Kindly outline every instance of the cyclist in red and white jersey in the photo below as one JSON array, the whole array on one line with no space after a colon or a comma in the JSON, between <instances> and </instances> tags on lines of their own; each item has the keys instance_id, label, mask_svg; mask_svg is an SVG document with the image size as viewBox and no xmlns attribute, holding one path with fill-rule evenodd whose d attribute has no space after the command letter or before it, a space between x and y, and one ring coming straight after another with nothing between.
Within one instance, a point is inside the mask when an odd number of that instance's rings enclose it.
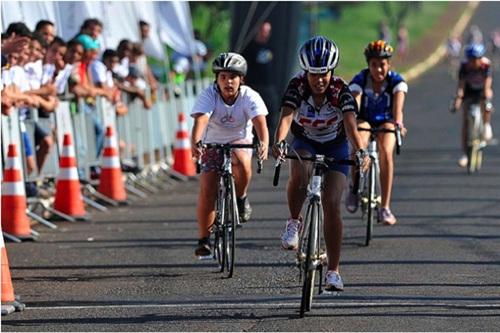
<instances>
[{"instance_id":1,"label":"cyclist in red and white jersey","mask_svg":"<svg viewBox=\"0 0 500 333\"><path fill-rule=\"evenodd\" d=\"M480 102L484 121L483 138L486 142L493 138L493 134L491 124L491 114L493 110L491 99L493 98L492 81L492 73L491 62L488 58L484 57L486 47L482 44L468 44L465 49L465 55L467 60L461 64L459 71L459 80L454 103L454 110L458 110L461 106L463 109L462 142L463 155L459 159L458 164L462 167L466 167L467 163L467 131L468 111L471 104Z\"/></svg>"},{"instance_id":2,"label":"cyclist in red and white jersey","mask_svg":"<svg viewBox=\"0 0 500 333\"><path fill-rule=\"evenodd\" d=\"M299 52L299 62L303 71L290 80L282 101L281 116L275 136L275 144L273 148L274 158L281 158L285 154L280 144L287 136L290 128L293 136L291 147L301 156L321 154L338 159L349 159L348 138L362 160L364 168L370 163L357 129L356 116L358 109L354 98L345 81L332 74L339 60L339 50L334 42L319 35L305 42ZM327 249L328 269L326 276L326 289L334 291L343 291L343 283L339 273L339 265L342 236L341 201L349 166L335 165L325 175L322 199L324 214L324 236ZM297 250L299 242L299 235L302 225L302 218L300 214L305 198L309 172L304 172L304 166L292 159L290 176L287 188L287 193L290 216L286 223L286 229L281 238L282 246L286 249Z\"/></svg>"}]
</instances>

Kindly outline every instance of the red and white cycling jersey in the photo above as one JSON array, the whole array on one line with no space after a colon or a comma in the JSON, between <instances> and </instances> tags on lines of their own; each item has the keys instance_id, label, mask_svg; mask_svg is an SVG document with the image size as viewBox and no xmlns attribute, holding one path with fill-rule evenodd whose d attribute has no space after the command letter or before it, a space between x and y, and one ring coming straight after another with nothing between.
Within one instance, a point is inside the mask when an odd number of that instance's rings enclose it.
<instances>
[{"instance_id":1,"label":"red and white cycling jersey","mask_svg":"<svg viewBox=\"0 0 500 333\"><path fill-rule=\"evenodd\" d=\"M357 105L345 81L338 77L332 76L330 83L325 95L324 103L320 107L315 107L305 72L302 72L293 77L289 83L282 101L282 106L290 107L295 110L291 129L293 136L309 141L309 140L321 143L339 142L346 139L346 137L343 125L343 114L346 112L358 112Z\"/></svg>"}]
</instances>

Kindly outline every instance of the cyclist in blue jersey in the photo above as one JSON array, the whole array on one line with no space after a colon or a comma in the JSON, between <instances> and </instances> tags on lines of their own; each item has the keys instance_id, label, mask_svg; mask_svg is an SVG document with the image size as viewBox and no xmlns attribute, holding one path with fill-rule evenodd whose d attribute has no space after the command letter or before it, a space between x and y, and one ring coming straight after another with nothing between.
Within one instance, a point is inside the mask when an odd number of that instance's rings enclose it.
<instances>
[{"instance_id":1,"label":"cyclist in blue jersey","mask_svg":"<svg viewBox=\"0 0 500 333\"><path fill-rule=\"evenodd\" d=\"M364 52L368 66L354 77L349 86L355 98L360 111L357 122L359 128L382 128L394 130L396 125L400 127L402 135L407 134L403 122L403 108L408 86L400 74L390 70L390 59L393 53L393 49L386 41L378 40L369 43ZM394 169L393 156L396 140L394 133L377 133L377 142L380 164L380 176L382 200L379 215L382 222L387 225L392 225L396 223L396 218L390 209L390 204ZM346 209L353 214L357 209L359 200L353 191L349 191L346 201ZM360 134L366 146L371 133L363 130Z\"/></svg>"},{"instance_id":2,"label":"cyclist in blue jersey","mask_svg":"<svg viewBox=\"0 0 500 333\"><path fill-rule=\"evenodd\" d=\"M493 108L491 101L493 97L492 82L493 82L491 61L484 56L486 50L484 44L470 44L465 47L465 55L467 60L462 63L459 70L459 78L454 105L454 111L463 107L462 144L463 153L458 162L459 166L466 167L468 161L466 152L467 152L468 111L471 104L476 102L480 102L484 120L483 139L488 142L493 138L493 134L491 124L491 115Z\"/></svg>"},{"instance_id":3,"label":"cyclist in blue jersey","mask_svg":"<svg viewBox=\"0 0 500 333\"><path fill-rule=\"evenodd\" d=\"M368 168L370 161L357 129L356 122L357 105L345 81L339 77L332 75L339 61L339 50L334 42L322 36L318 36L306 41L299 51L299 63L303 70L290 80L282 100L281 115L276 133L273 154L275 158L282 158L285 153L280 143L285 140L291 128L293 136L291 147L301 156L320 154L340 160L349 158L348 138L356 151L358 156L363 162L363 168ZM324 177L324 188L322 194L324 221L324 234L328 263L328 270L325 277L327 290L343 291L343 283L339 273L339 266L342 237L341 199L348 172L348 165L332 165ZM305 199L310 169L303 165L298 161L292 160L287 189L287 194L290 217L286 223L286 227L281 239L282 247L286 249L297 250L299 243L299 237L302 227L301 209Z\"/></svg>"}]
</instances>

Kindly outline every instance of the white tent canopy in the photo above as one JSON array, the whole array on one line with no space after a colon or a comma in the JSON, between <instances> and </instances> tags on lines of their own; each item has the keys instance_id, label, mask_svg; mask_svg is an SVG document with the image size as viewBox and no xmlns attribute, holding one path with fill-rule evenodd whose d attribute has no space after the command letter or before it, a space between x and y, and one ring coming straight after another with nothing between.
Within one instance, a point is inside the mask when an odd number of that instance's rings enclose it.
<instances>
[{"instance_id":1,"label":"white tent canopy","mask_svg":"<svg viewBox=\"0 0 500 333\"><path fill-rule=\"evenodd\" d=\"M145 48L147 53L158 58L162 58L166 55L161 42L165 43L177 52L187 55L196 53L189 5L187 1L134 2L130 1L64 1L46 2L36 1L32 2L24 1L1 1L2 27L4 32L10 23L20 21L24 22L33 31L37 22L42 19L46 19L55 23L58 35L65 40L69 40L77 34L81 25L86 18L97 18L103 22L104 28L100 41L103 48L116 48L120 39L129 39L133 41L140 41L140 35L138 21L143 20L149 23L151 28L150 38L145 43Z\"/></svg>"}]
</instances>

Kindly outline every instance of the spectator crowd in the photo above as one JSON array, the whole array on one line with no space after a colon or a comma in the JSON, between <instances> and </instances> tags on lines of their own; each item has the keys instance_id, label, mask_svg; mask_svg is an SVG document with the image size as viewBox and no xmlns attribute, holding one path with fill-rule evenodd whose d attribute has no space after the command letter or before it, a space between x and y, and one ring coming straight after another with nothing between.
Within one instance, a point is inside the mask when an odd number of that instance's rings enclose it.
<instances>
[{"instance_id":1,"label":"spectator crowd","mask_svg":"<svg viewBox=\"0 0 500 333\"><path fill-rule=\"evenodd\" d=\"M60 100L84 100L84 111L91 114L96 137L96 148L98 157L103 147L105 133L102 120L96 113L96 97L101 96L113 104L117 116L125 115L128 111L124 100L140 99L145 109L150 109L156 99L159 85L148 64L144 49L144 39L138 42L125 39L120 41L115 49L102 50L98 41L103 29L102 22L94 18L88 18L81 26L79 33L70 40L66 41L57 36L57 27L50 21L40 20L32 32L23 22L12 22L2 35L1 64L1 113L7 116L14 112L19 112L22 150L25 154L26 172L28 176L41 170L55 141L54 130L50 131L35 122L34 135L29 136L23 123L32 116L33 110L37 110L37 117L48 118L57 108ZM38 190L33 183L26 183L27 197L37 195ZM148 24L142 20L137 27L143 31Z\"/></svg>"}]
</instances>

